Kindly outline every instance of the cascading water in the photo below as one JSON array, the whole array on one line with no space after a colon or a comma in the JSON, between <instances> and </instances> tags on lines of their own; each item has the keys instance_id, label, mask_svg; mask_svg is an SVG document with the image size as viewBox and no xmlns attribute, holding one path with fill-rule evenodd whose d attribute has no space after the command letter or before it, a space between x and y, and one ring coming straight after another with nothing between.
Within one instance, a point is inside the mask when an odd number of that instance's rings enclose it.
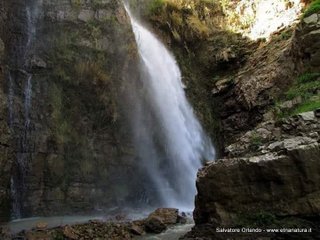
<instances>
[{"instance_id":1,"label":"cascading water","mask_svg":"<svg viewBox=\"0 0 320 240\"><path fill-rule=\"evenodd\" d=\"M162 43L148 30L137 21L126 4L126 9L130 17L141 60L141 70L143 86L142 94L137 94L135 100L135 113L132 119L136 145L145 170L149 177L149 195L158 195L158 201L162 206L175 207L185 210L193 210L195 191L195 182L197 170L201 167L201 159L214 159L214 150L210 141L205 134L190 105L187 100L184 90L184 86L181 79L181 72L174 58Z\"/></svg>"},{"instance_id":2,"label":"cascading water","mask_svg":"<svg viewBox=\"0 0 320 240\"><path fill-rule=\"evenodd\" d=\"M20 51L18 53L22 60L16 61L18 63L15 67L21 70L18 71L13 70L13 74L9 72L9 102L9 126L17 136L17 143L16 160L14 164L14 172L11 179L12 217L13 219L17 219L23 217L23 205L26 189L25 181L29 166L32 151L30 141L31 131L30 122L30 113L32 104L32 74L27 72L29 71L28 60L31 55L32 49L31 45L36 31L35 25L37 10L36 5L36 1L33 1L25 6L26 31L24 40L22 40L19 46ZM23 122L17 119L18 115L17 108L15 101L18 100L19 93L14 91L18 89L19 81L24 81L23 94L23 108L24 117Z\"/></svg>"},{"instance_id":3,"label":"cascading water","mask_svg":"<svg viewBox=\"0 0 320 240\"><path fill-rule=\"evenodd\" d=\"M27 78L26 85L25 83L24 98L25 122L25 128L28 129L29 129L30 123L30 111L31 107L32 93L32 75L30 74Z\"/></svg>"}]
</instances>

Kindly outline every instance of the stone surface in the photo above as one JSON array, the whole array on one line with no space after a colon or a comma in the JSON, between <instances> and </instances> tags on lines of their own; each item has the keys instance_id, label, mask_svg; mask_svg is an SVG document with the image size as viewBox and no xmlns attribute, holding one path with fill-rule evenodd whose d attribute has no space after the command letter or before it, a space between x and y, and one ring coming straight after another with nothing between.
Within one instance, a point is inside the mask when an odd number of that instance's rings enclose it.
<instances>
[{"instance_id":1,"label":"stone surface","mask_svg":"<svg viewBox=\"0 0 320 240\"><path fill-rule=\"evenodd\" d=\"M319 137L316 133L320 132L320 118L315 116L315 113L312 111L299 114L286 119L280 120L276 122L274 121L261 122L255 129L247 132L234 143L226 147L226 154L231 157L240 156L247 156L258 155L262 152L275 151L277 152L282 151L286 151L290 146L293 148L302 143L309 144L319 141Z\"/></svg>"},{"instance_id":2,"label":"stone surface","mask_svg":"<svg viewBox=\"0 0 320 240\"><path fill-rule=\"evenodd\" d=\"M231 159L221 160L206 167L199 172L197 183L198 195L196 201L196 209L194 215L196 224L209 223L219 226L229 226L235 223L238 215L245 211L253 213L261 211L270 212L278 216L317 216L320 212L320 205L318 200L320 196L320 180L318 172L320 171L320 164L319 160L320 148L318 143L297 146L288 149L288 155L269 154L247 158Z\"/></svg>"},{"instance_id":3,"label":"stone surface","mask_svg":"<svg viewBox=\"0 0 320 240\"><path fill-rule=\"evenodd\" d=\"M62 226L59 226L51 229L49 228L36 229L23 231L10 237L9 232L6 236L10 239L24 239L45 240L66 239L70 240L97 239L123 240L139 238L141 236L147 233L156 234L161 233L166 230L169 226L171 227L177 224L185 224L181 221L178 223L178 218L181 219L186 216L178 216L176 209L171 209L165 208L163 209L158 209L150 214L147 218L130 222L131 221L120 219L112 219L105 222L97 220L91 221L87 223ZM5 229L0 227L0 236L5 236ZM41 225L45 225L43 222Z\"/></svg>"},{"instance_id":4,"label":"stone surface","mask_svg":"<svg viewBox=\"0 0 320 240\"><path fill-rule=\"evenodd\" d=\"M313 14L303 19L303 21L307 24L317 24L318 20L318 16L317 14Z\"/></svg>"},{"instance_id":5,"label":"stone surface","mask_svg":"<svg viewBox=\"0 0 320 240\"><path fill-rule=\"evenodd\" d=\"M156 217L160 219L161 219L162 222L167 225L172 224L176 224L178 220L178 209L170 208L160 208L156 210L149 215L149 218Z\"/></svg>"},{"instance_id":6,"label":"stone surface","mask_svg":"<svg viewBox=\"0 0 320 240\"><path fill-rule=\"evenodd\" d=\"M212 91L218 103L224 103L217 105L218 109L217 113L221 122L224 138L227 145L233 142L246 131L254 127L265 119L268 110L275 100L279 96L293 83L297 76L306 72L319 72L320 61L319 32L319 18L317 14L314 14L305 19L297 26L288 31L293 31L293 37L286 40L276 40L278 35L274 35L269 43L263 44L251 54L246 62L238 71L234 76L229 76L224 80L219 80L213 87ZM280 109L291 109L302 101L300 97L285 102L280 105Z\"/></svg>"},{"instance_id":7,"label":"stone surface","mask_svg":"<svg viewBox=\"0 0 320 240\"><path fill-rule=\"evenodd\" d=\"M124 108L130 107L130 103L121 105L118 100L122 99L128 89L128 84L137 80L136 70L137 56L135 41L128 18L121 2L116 0L92 1L63 1L57 0L27 1L6 0L0 2L0 160L0 222L10 218L10 179L13 175L17 180L20 171L17 166L18 158L22 156L27 160L26 173L23 180L24 184L18 184L22 193L18 202L23 207L22 216L47 215L82 214L115 206L122 206L129 200L139 199L144 190L141 188L142 182L132 176L140 176L144 179L134 160L136 157L134 153ZM25 87L30 74L32 86L30 114L30 127L26 130L25 107ZM8 124L9 115L14 119L10 130ZM8 99L12 99L12 107L9 107ZM13 83L8 83L10 74ZM138 185L140 190L132 190Z\"/></svg>"},{"instance_id":8,"label":"stone surface","mask_svg":"<svg viewBox=\"0 0 320 240\"><path fill-rule=\"evenodd\" d=\"M145 226L146 231L150 233L160 233L166 230L167 228L167 227L161 219L161 218L154 216L153 216L146 219L144 224Z\"/></svg>"},{"instance_id":9,"label":"stone surface","mask_svg":"<svg viewBox=\"0 0 320 240\"><path fill-rule=\"evenodd\" d=\"M140 235L140 236L145 234L145 231L143 227L135 224L131 224L133 225L130 227L130 232L131 232L135 235Z\"/></svg>"},{"instance_id":10,"label":"stone surface","mask_svg":"<svg viewBox=\"0 0 320 240\"><path fill-rule=\"evenodd\" d=\"M2 39L2 34L3 28L0 27L0 176L1 174L0 183L0 223L3 222L8 221L10 214L10 189L9 191L11 170L12 164L13 148L11 140L11 133L7 122L8 116L7 102L6 89L6 69L4 64L5 52L5 46ZM4 18L3 14L0 10L0 21ZM3 3L0 3L0 8L1 8Z\"/></svg>"},{"instance_id":11,"label":"stone surface","mask_svg":"<svg viewBox=\"0 0 320 240\"><path fill-rule=\"evenodd\" d=\"M94 12L95 11L91 10L83 9L85 10L81 10L78 16L78 19L84 22L89 22L92 18L93 20L94 13Z\"/></svg>"},{"instance_id":12,"label":"stone surface","mask_svg":"<svg viewBox=\"0 0 320 240\"><path fill-rule=\"evenodd\" d=\"M39 222L36 224L36 228L39 230L43 230L47 228L48 227L48 223L44 222Z\"/></svg>"},{"instance_id":13,"label":"stone surface","mask_svg":"<svg viewBox=\"0 0 320 240\"><path fill-rule=\"evenodd\" d=\"M299 226L308 226L314 229L313 233L306 239L317 239L316 236L319 231L317 224L320 220L320 174L320 140L318 132L320 132L320 120L312 111L299 114L286 119L263 122L254 129L246 133L235 143L227 147L228 157L209 163L198 172L197 185L198 194L196 198L196 207L194 213L196 226L188 236L208 236L214 239L223 239L229 235L219 234L215 231L211 231L207 228L224 227L240 227L244 225L251 227L290 226L293 220ZM254 223L269 216L271 222L264 222ZM234 239L247 239L247 235L237 235ZM279 135L272 134L277 129ZM296 239L294 235L288 238Z\"/></svg>"}]
</instances>

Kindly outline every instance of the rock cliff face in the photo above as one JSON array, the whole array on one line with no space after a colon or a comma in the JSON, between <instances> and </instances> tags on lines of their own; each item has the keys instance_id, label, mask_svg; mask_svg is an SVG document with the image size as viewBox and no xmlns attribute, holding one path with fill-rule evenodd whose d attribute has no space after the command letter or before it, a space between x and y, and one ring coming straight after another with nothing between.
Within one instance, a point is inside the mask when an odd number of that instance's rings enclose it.
<instances>
[{"instance_id":1,"label":"rock cliff face","mask_svg":"<svg viewBox=\"0 0 320 240\"><path fill-rule=\"evenodd\" d=\"M305 19L295 29L290 37L292 29L274 36L270 43L266 45L261 45L248 59L244 66L233 76L217 81L213 90L213 94L220 101L225 103L219 109L219 114L227 144L233 142L247 130L251 128L268 117L267 111L273 106L281 94L288 89L298 75L306 71L315 72L319 71L319 50L317 38L319 29L319 22L317 13Z\"/></svg>"},{"instance_id":2,"label":"rock cliff face","mask_svg":"<svg viewBox=\"0 0 320 240\"><path fill-rule=\"evenodd\" d=\"M240 136L263 120L264 115L275 102L278 97L293 83L297 75L306 70L301 65L301 54L303 50L303 44L296 31L297 36L293 37L293 30L305 1L296 0L292 1L200 1L169 0L157 8L145 9L140 9L159 35L174 52L183 72L187 93L193 104L199 117L203 121L206 128L216 140L216 145L222 156L223 148L233 142ZM257 37L262 39L256 41Z\"/></svg>"},{"instance_id":3,"label":"rock cliff face","mask_svg":"<svg viewBox=\"0 0 320 240\"><path fill-rule=\"evenodd\" d=\"M258 126L255 130L248 132L236 143L228 147L230 157L210 163L198 172L197 186L198 192L194 214L196 226L185 238L188 239L197 236L206 239L224 239L229 236L233 239L246 239L250 237L254 238L265 235L266 239L279 239L274 236L263 233L259 235L242 233L237 235L218 233L215 228L229 227L240 228L244 227L251 228L312 228L312 233L305 235L306 239L319 239L319 217L320 209L319 200L320 196L319 161L320 148L319 141L320 120L318 111L305 113L277 122L266 122ZM299 239L298 235L289 233L287 239Z\"/></svg>"},{"instance_id":4,"label":"rock cliff face","mask_svg":"<svg viewBox=\"0 0 320 240\"><path fill-rule=\"evenodd\" d=\"M273 111L266 112L272 105L273 99L287 89L295 78L296 74L306 71L319 72L318 56L319 50L317 37L319 26L319 18L317 13L303 19L295 29L293 36L287 41L281 41L281 45L275 44L276 48L281 47L278 55L269 56L264 47L254 53L262 58L251 55L244 67L244 71L239 72L236 79L217 81L213 94L218 94L225 103L221 113L226 116L222 121L225 130L231 144L225 148L225 158L209 164L199 171L197 183L198 194L196 198L196 207L194 214L196 226L190 236L214 237L218 239L227 237L214 231L216 227L288 227L301 226L313 228L313 234L307 236L311 239L317 239L319 231L318 225L320 212L319 199L320 188L319 169L320 151L319 144L320 120L319 110L302 113L294 116L280 119L276 117ZM287 107L295 104L293 99L280 107ZM317 95L319 88L315 87L313 91ZM256 63L250 59L261 59ZM241 239L241 236L234 236L235 239ZM287 238L295 239L293 234ZM248 124L252 120L252 125Z\"/></svg>"},{"instance_id":5,"label":"rock cliff face","mask_svg":"<svg viewBox=\"0 0 320 240\"><path fill-rule=\"evenodd\" d=\"M4 62L5 54L5 46L3 40L2 33L0 39L0 100L0 134L1 132L0 141L0 172L1 176L0 185L0 220L7 219L10 213L10 192L9 188L10 184L10 172L12 158L11 154L13 149L10 149L10 133L7 122L7 100L5 92L5 66ZM3 1L0 4L0 22L3 22L6 17ZM0 31L2 32L3 27L1 23Z\"/></svg>"},{"instance_id":6,"label":"rock cliff face","mask_svg":"<svg viewBox=\"0 0 320 240\"><path fill-rule=\"evenodd\" d=\"M0 40L0 83L1 87L0 124L1 128L0 149L1 182L0 195L1 206L0 213L2 220L9 218L10 201L13 213L25 217L33 215L46 215L88 212L126 203L128 198L134 203L138 198L139 177L132 178L140 173L134 162L135 156L128 129L124 108L131 106L119 101L125 94L129 82L134 81L136 74L135 67L137 55L135 43L129 21L121 2L116 0L90 1L57 1L33 1L26 3L15 1L1 1L0 8L1 29Z\"/></svg>"},{"instance_id":7,"label":"rock cliff face","mask_svg":"<svg viewBox=\"0 0 320 240\"><path fill-rule=\"evenodd\" d=\"M235 144L239 147L230 146L230 153L239 157L227 158L210 164L201 170L198 175L197 185L199 193L196 202L195 220L197 224L208 223L224 226L229 226L235 223L240 214L251 213L268 212L281 217L295 216L316 217L320 213L319 198L320 189L319 168L319 156L320 152L319 141L320 119L315 116L313 111L290 118L285 121L276 123L278 130L269 122L257 129L254 135L247 134ZM277 137L272 133L275 129L279 131L278 140L272 139ZM254 148L258 149L255 154L252 153Z\"/></svg>"}]
</instances>

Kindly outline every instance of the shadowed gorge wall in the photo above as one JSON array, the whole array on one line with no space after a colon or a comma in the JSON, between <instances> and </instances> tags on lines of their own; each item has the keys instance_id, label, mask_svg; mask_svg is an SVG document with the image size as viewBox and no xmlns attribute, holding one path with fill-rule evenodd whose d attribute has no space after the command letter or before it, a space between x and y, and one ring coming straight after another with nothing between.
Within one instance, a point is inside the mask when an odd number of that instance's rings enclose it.
<instances>
[{"instance_id":1,"label":"shadowed gorge wall","mask_svg":"<svg viewBox=\"0 0 320 240\"><path fill-rule=\"evenodd\" d=\"M1 6L1 38L3 39L2 80L5 101L3 105L4 125L7 136L3 141L4 161L3 195L4 209L10 209L12 219L37 215L49 215L96 212L112 207L137 206L145 204L155 205L157 199L147 177L143 164L137 155L132 139L131 117L140 113L134 112L134 102L131 95L139 94L144 95L141 79L144 73L137 71L139 62L137 48L131 26L122 3L116 0L86 1L39 1L35 0L30 2L4 1ZM4 217L9 218L9 210L5 210ZM132 87L137 90L134 94Z\"/></svg>"},{"instance_id":2,"label":"shadowed gorge wall","mask_svg":"<svg viewBox=\"0 0 320 240\"><path fill-rule=\"evenodd\" d=\"M37 215L45 215L75 213L87 213L108 207L128 205L128 198L133 203L137 203L144 189L137 189L143 176L134 163L135 157L124 111L125 105L120 103L126 88L127 81L135 81L136 47L130 24L122 4L118 1L58 1L36 1L25 3L17 1L4 1L1 5L1 38L4 44L0 41L1 59L1 86L3 91L1 104L1 155L2 187L0 199L3 207L2 215L8 218L8 204L15 201L16 196L11 185L10 194L10 176L18 175L17 184L22 182L26 187L19 197L22 217ZM28 83L29 76L32 76L29 87L30 101L30 123L27 130L25 117L26 95L25 87ZM21 154L25 156L25 176L22 177L18 165ZM10 121L9 111L13 112L13 121L10 130L5 123ZM28 8L32 13L32 22L28 20ZM27 148L22 147L24 142L28 142ZM129 71L130 77L126 77ZM33 36L29 37L31 31Z\"/></svg>"}]
</instances>

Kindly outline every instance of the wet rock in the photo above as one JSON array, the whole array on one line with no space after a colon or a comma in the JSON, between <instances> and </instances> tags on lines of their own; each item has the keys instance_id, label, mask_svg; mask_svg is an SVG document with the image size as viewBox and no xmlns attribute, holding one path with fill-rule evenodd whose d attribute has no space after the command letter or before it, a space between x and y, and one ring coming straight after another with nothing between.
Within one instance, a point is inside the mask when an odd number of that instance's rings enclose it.
<instances>
[{"instance_id":1,"label":"wet rock","mask_svg":"<svg viewBox=\"0 0 320 240\"><path fill-rule=\"evenodd\" d=\"M187 221L187 217L182 215L179 215L177 221L177 223L182 224L186 224L188 220Z\"/></svg>"},{"instance_id":2,"label":"wet rock","mask_svg":"<svg viewBox=\"0 0 320 240\"><path fill-rule=\"evenodd\" d=\"M11 236L9 228L8 228L4 226L0 226L0 239L4 240L8 240L12 239Z\"/></svg>"},{"instance_id":3,"label":"wet rock","mask_svg":"<svg viewBox=\"0 0 320 240\"><path fill-rule=\"evenodd\" d=\"M66 226L63 228L63 232L64 236L70 239L74 240L78 239L78 235L76 234L74 229L70 226Z\"/></svg>"},{"instance_id":4,"label":"wet rock","mask_svg":"<svg viewBox=\"0 0 320 240\"><path fill-rule=\"evenodd\" d=\"M119 222L127 220L127 215L125 214L118 214L114 217L115 221L117 221Z\"/></svg>"},{"instance_id":5,"label":"wet rock","mask_svg":"<svg viewBox=\"0 0 320 240\"><path fill-rule=\"evenodd\" d=\"M147 232L151 233L155 233L157 234L162 232L166 230L167 228L166 224L158 217L154 216L150 217L148 217L145 221L145 227Z\"/></svg>"},{"instance_id":6,"label":"wet rock","mask_svg":"<svg viewBox=\"0 0 320 240\"><path fill-rule=\"evenodd\" d=\"M36 224L36 229L39 230L44 230L48 227L48 223L44 222L40 222Z\"/></svg>"},{"instance_id":7,"label":"wet rock","mask_svg":"<svg viewBox=\"0 0 320 240\"><path fill-rule=\"evenodd\" d=\"M130 228L130 232L134 234L135 235L144 235L145 233L144 227L140 226L136 224L132 224Z\"/></svg>"},{"instance_id":8,"label":"wet rock","mask_svg":"<svg viewBox=\"0 0 320 240\"><path fill-rule=\"evenodd\" d=\"M48 232L27 232L26 235L26 240L52 240L52 237L50 233Z\"/></svg>"},{"instance_id":9,"label":"wet rock","mask_svg":"<svg viewBox=\"0 0 320 240\"><path fill-rule=\"evenodd\" d=\"M184 213L180 216L178 213L178 209L172 208L159 208L150 214L146 220L134 222L137 226L144 227L147 232L156 233L160 233L167 229L167 227L178 223L183 224L187 223L187 217Z\"/></svg>"},{"instance_id":10,"label":"wet rock","mask_svg":"<svg viewBox=\"0 0 320 240\"><path fill-rule=\"evenodd\" d=\"M176 224L178 219L178 209L172 208L159 208L149 215L149 218L155 217L160 219L163 223L167 225L172 224Z\"/></svg>"}]
</instances>

